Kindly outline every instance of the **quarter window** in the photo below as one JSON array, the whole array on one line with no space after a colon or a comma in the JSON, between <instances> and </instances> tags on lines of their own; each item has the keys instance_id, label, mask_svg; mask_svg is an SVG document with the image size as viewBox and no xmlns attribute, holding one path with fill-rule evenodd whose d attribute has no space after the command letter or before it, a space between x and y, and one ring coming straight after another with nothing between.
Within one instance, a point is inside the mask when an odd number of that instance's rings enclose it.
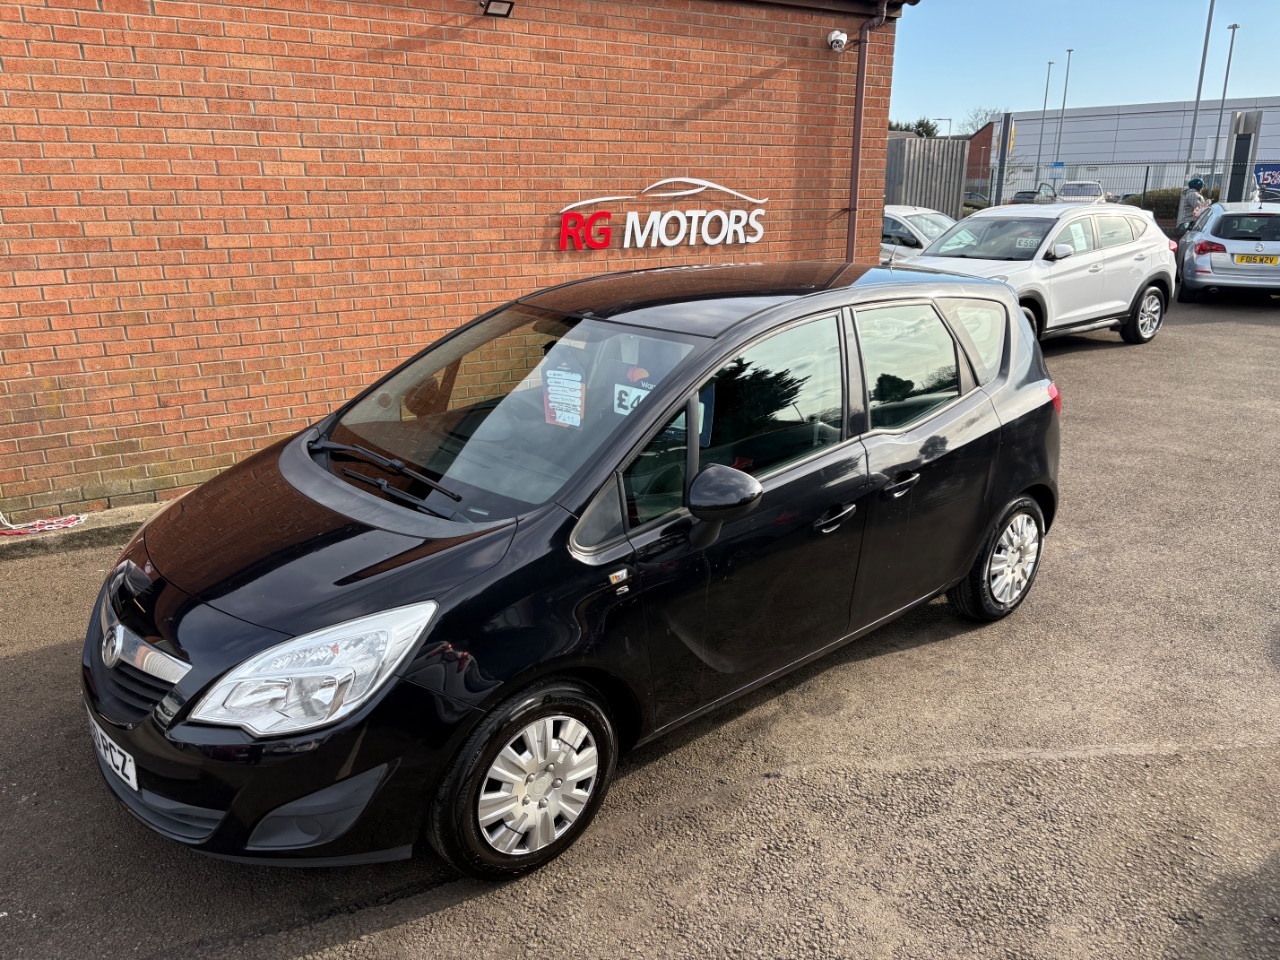
<instances>
[{"instance_id":1,"label":"quarter window","mask_svg":"<svg viewBox=\"0 0 1280 960\"><path fill-rule=\"evenodd\" d=\"M1100 243L1103 248L1127 244L1133 240L1133 234L1128 219L1122 216L1110 215L1097 217L1097 225Z\"/></svg>"},{"instance_id":2,"label":"quarter window","mask_svg":"<svg viewBox=\"0 0 1280 960\"><path fill-rule=\"evenodd\" d=\"M632 527L643 524L679 509L683 503L687 458L687 435L685 414L682 408L646 446L624 472L623 477L627 518Z\"/></svg>"},{"instance_id":3,"label":"quarter window","mask_svg":"<svg viewBox=\"0 0 1280 960\"><path fill-rule=\"evenodd\" d=\"M974 349L970 351L980 384L985 384L998 375L1003 359L1005 347L1007 321L1005 308L999 303L983 300L946 298L936 301L939 307L952 323L953 329L959 327L965 330Z\"/></svg>"},{"instance_id":4,"label":"quarter window","mask_svg":"<svg viewBox=\"0 0 1280 960\"><path fill-rule=\"evenodd\" d=\"M856 320L870 403L871 429L900 429L918 422L959 396L960 390L955 342L940 318L930 306L919 304L904 304L857 311Z\"/></svg>"},{"instance_id":5,"label":"quarter window","mask_svg":"<svg viewBox=\"0 0 1280 960\"><path fill-rule=\"evenodd\" d=\"M723 367L699 392L699 464L720 463L757 475L804 457L821 448L839 443L842 437L843 393L838 325L836 317L828 317L782 331L753 346Z\"/></svg>"},{"instance_id":6,"label":"quarter window","mask_svg":"<svg viewBox=\"0 0 1280 960\"><path fill-rule=\"evenodd\" d=\"M1070 244L1077 255L1095 249L1093 231L1087 218L1067 223L1056 236L1050 249L1060 244Z\"/></svg>"}]
</instances>

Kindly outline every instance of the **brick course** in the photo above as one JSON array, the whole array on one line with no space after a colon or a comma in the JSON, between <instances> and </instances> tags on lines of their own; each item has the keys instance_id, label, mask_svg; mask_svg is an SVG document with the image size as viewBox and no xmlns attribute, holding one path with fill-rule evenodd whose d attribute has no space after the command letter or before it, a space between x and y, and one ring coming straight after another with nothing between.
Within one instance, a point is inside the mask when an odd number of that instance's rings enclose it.
<instances>
[{"instance_id":1,"label":"brick course","mask_svg":"<svg viewBox=\"0 0 1280 960\"><path fill-rule=\"evenodd\" d=\"M592 0L520 0L511 20L480 17L469 0L415 0L408 4L278 0L180 4L161 0L58 0L0 3L0 511L16 519L167 498L319 416L443 332L502 301L569 277L620 268L715 261L844 256L856 50L835 56L824 40L834 26L856 36L860 18L846 14L702 0L603 3ZM630 193L671 176L699 176L769 199L765 238L757 245L559 252L558 210L597 194ZM867 108L860 256L876 255L894 33L893 21L872 35Z\"/></svg>"}]
</instances>

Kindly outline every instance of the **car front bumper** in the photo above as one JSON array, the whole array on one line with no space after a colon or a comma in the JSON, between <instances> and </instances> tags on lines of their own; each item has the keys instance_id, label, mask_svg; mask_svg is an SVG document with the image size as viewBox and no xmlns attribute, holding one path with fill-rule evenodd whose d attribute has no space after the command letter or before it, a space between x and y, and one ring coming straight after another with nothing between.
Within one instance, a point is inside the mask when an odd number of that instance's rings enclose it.
<instances>
[{"instance_id":1,"label":"car front bumper","mask_svg":"<svg viewBox=\"0 0 1280 960\"><path fill-rule=\"evenodd\" d=\"M418 839L426 806L455 749L477 720L480 712L404 679L392 679L390 688L354 716L329 728L291 737L257 739L239 729L184 722L181 710L173 724L163 724L163 704L136 722L126 724L102 711L105 666L101 662L99 619L96 608L86 638L82 666L84 700L90 719L113 744L132 758L137 790L97 757L106 784L129 812L158 833L203 853L230 858L293 865L326 865L393 860L410 856ZM86 728L85 749L95 749Z\"/></svg>"}]
</instances>

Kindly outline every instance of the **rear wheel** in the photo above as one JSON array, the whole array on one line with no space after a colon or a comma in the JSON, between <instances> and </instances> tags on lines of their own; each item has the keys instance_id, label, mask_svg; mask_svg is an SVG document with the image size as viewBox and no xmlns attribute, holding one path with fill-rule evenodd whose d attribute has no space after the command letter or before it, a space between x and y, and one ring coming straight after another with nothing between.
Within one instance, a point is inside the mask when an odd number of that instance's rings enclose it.
<instances>
[{"instance_id":1,"label":"rear wheel","mask_svg":"<svg viewBox=\"0 0 1280 960\"><path fill-rule=\"evenodd\" d=\"M1039 568L1045 525L1043 514L1037 502L1031 497L1023 496L1016 499L1005 508L994 523L971 569L965 579L948 591L947 598L959 612L972 619L987 621L999 620L1013 612L1023 601L1030 591Z\"/></svg>"},{"instance_id":2,"label":"rear wheel","mask_svg":"<svg viewBox=\"0 0 1280 960\"><path fill-rule=\"evenodd\" d=\"M1123 339L1130 344L1141 344L1149 342L1156 336L1163 322L1165 307L1165 296L1159 287L1152 285L1145 288L1135 303L1128 320L1121 328L1120 332Z\"/></svg>"},{"instance_id":3,"label":"rear wheel","mask_svg":"<svg viewBox=\"0 0 1280 960\"><path fill-rule=\"evenodd\" d=\"M541 682L500 705L479 724L442 781L428 817L428 838L442 858L457 870L474 878L494 880L513 877L539 868L563 852L580 836L598 811L614 774L618 745L614 724L600 695L588 685L564 679Z\"/></svg>"}]
</instances>

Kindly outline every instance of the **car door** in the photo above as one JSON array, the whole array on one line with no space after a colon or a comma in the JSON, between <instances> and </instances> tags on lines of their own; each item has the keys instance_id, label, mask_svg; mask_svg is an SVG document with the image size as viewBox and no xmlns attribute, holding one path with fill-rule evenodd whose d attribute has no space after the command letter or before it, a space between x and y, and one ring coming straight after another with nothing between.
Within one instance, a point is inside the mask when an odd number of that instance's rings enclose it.
<instances>
[{"instance_id":1,"label":"car door","mask_svg":"<svg viewBox=\"0 0 1280 960\"><path fill-rule=\"evenodd\" d=\"M1049 257L1059 244L1067 244L1073 248L1073 255L1050 262L1048 286L1050 299L1047 326L1051 328L1070 325L1102 315L1104 311L1105 254L1098 246L1092 216L1077 217L1062 224L1052 238L1046 250Z\"/></svg>"},{"instance_id":2,"label":"car door","mask_svg":"<svg viewBox=\"0 0 1280 960\"><path fill-rule=\"evenodd\" d=\"M870 474L866 527L851 616L850 630L864 629L937 592L963 573L985 529L989 483L999 444L999 424L989 398L977 387L967 359L947 324L929 302L906 302L858 308L855 319L868 400L869 429L862 438Z\"/></svg>"},{"instance_id":3,"label":"car door","mask_svg":"<svg viewBox=\"0 0 1280 960\"><path fill-rule=\"evenodd\" d=\"M1120 214L1099 214L1094 218L1099 245L1104 255L1104 303L1106 311L1118 314L1127 310L1137 295L1139 287L1150 273L1153 265L1150 252L1145 245L1135 242L1131 219Z\"/></svg>"},{"instance_id":4,"label":"car door","mask_svg":"<svg viewBox=\"0 0 1280 960\"><path fill-rule=\"evenodd\" d=\"M622 473L638 582L645 602L658 724L669 724L844 637L860 551L868 482L865 452L858 441L846 439L844 391L844 336L838 315L828 315L772 332L729 358ZM694 522L683 506L688 477L709 463L725 464L756 476L765 491L757 508L746 517L726 524L710 547L694 547L688 534ZM671 453L672 442L682 447L679 457Z\"/></svg>"}]
</instances>

